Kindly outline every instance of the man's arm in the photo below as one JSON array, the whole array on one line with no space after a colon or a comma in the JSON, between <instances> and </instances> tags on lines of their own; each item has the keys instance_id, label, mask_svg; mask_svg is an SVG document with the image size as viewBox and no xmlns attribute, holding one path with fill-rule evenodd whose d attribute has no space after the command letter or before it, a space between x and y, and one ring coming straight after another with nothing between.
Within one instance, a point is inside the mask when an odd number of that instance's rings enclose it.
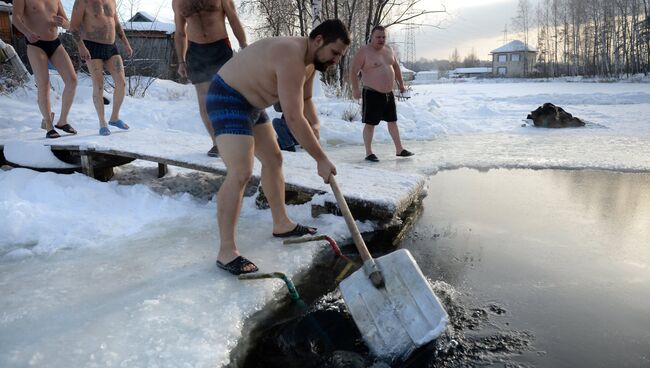
<instances>
[{"instance_id":1,"label":"man's arm","mask_svg":"<svg viewBox=\"0 0 650 368\"><path fill-rule=\"evenodd\" d=\"M313 82L317 73L314 71L311 76L307 80L304 85L303 89L304 97L304 104L303 111L304 115L311 127L316 139L319 140L320 138L320 124L316 109L312 99Z\"/></svg>"},{"instance_id":2,"label":"man's arm","mask_svg":"<svg viewBox=\"0 0 650 368\"><path fill-rule=\"evenodd\" d=\"M187 48L187 40L186 29L187 25L185 17L181 15L178 2L180 0L173 0L172 3L174 14L175 29L174 40L175 49L179 65L178 66L178 74L183 78L187 78L187 69L185 56Z\"/></svg>"},{"instance_id":3,"label":"man's arm","mask_svg":"<svg viewBox=\"0 0 650 368\"><path fill-rule=\"evenodd\" d=\"M36 42L41 38L37 34L32 31L25 23L23 19L25 10L25 4L24 0L15 0L13 4L13 23L20 32L23 33L30 43Z\"/></svg>"},{"instance_id":4,"label":"man's arm","mask_svg":"<svg viewBox=\"0 0 650 368\"><path fill-rule=\"evenodd\" d=\"M359 74L363 66L365 59L365 50L363 46L358 50L353 59L352 64L350 68L350 81L352 85L353 98L361 98L361 93L359 85Z\"/></svg>"},{"instance_id":5,"label":"man's arm","mask_svg":"<svg viewBox=\"0 0 650 368\"><path fill-rule=\"evenodd\" d=\"M237 15L235 5L233 0L224 0L223 3L224 11L233 32L238 41L240 48L245 48L247 45L246 35L242 25Z\"/></svg>"},{"instance_id":6,"label":"man's arm","mask_svg":"<svg viewBox=\"0 0 650 368\"><path fill-rule=\"evenodd\" d=\"M114 19L116 35L118 36L124 45L125 49L126 52L128 57L131 58L133 54L133 51L131 47L127 37L121 25L119 18L118 19L117 8L114 15Z\"/></svg>"},{"instance_id":7,"label":"man's arm","mask_svg":"<svg viewBox=\"0 0 650 368\"><path fill-rule=\"evenodd\" d=\"M403 93L405 90L404 83L402 75L400 66L395 55L391 50L393 60L393 64L392 65L395 75L395 79L397 82L400 93Z\"/></svg>"},{"instance_id":8,"label":"man's arm","mask_svg":"<svg viewBox=\"0 0 650 368\"><path fill-rule=\"evenodd\" d=\"M281 60L276 61L277 88L284 115L291 131L302 147L316 160L318 168L318 175L322 177L326 183L329 182L329 177L336 174L336 169L322 149L304 114L303 88L305 83L303 71L305 67L302 60L302 54L299 58L294 54L289 53L288 55L283 55Z\"/></svg>"},{"instance_id":9,"label":"man's arm","mask_svg":"<svg viewBox=\"0 0 650 368\"><path fill-rule=\"evenodd\" d=\"M71 17L70 24L70 30L73 37L78 47L79 53L81 59L86 61L90 59L90 55L88 51L83 42L81 35L82 27L81 27L85 11L85 0L75 0Z\"/></svg>"},{"instance_id":10,"label":"man's arm","mask_svg":"<svg viewBox=\"0 0 650 368\"><path fill-rule=\"evenodd\" d=\"M57 14L54 18L54 21L57 26L57 27L61 27L67 30L70 26L70 23L63 7L61 1L58 2L58 7Z\"/></svg>"}]
</instances>

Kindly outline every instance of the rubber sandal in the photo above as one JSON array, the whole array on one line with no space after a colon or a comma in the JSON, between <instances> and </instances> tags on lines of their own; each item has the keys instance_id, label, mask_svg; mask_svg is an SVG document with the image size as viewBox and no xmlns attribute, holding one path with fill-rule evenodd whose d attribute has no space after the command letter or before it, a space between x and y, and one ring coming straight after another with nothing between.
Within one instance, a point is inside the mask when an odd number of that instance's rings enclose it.
<instances>
[{"instance_id":1,"label":"rubber sandal","mask_svg":"<svg viewBox=\"0 0 650 368\"><path fill-rule=\"evenodd\" d=\"M365 160L373 162L377 162L379 161L378 157L374 154L371 154L367 156L366 155Z\"/></svg>"},{"instance_id":2,"label":"rubber sandal","mask_svg":"<svg viewBox=\"0 0 650 368\"><path fill-rule=\"evenodd\" d=\"M67 124L66 124L62 126L53 126L57 129L59 129L67 133L73 134L77 134L77 132L71 125Z\"/></svg>"},{"instance_id":3,"label":"rubber sandal","mask_svg":"<svg viewBox=\"0 0 650 368\"><path fill-rule=\"evenodd\" d=\"M46 138L52 138L52 139L56 138L60 138L60 134L53 129L46 133Z\"/></svg>"},{"instance_id":4,"label":"rubber sandal","mask_svg":"<svg viewBox=\"0 0 650 368\"><path fill-rule=\"evenodd\" d=\"M213 146L207 153L208 156L213 157L219 157L219 152L217 146Z\"/></svg>"},{"instance_id":5,"label":"rubber sandal","mask_svg":"<svg viewBox=\"0 0 650 368\"><path fill-rule=\"evenodd\" d=\"M120 129L127 130L130 128L121 120L116 120L118 121L109 121L108 124L112 126L114 126Z\"/></svg>"},{"instance_id":6,"label":"rubber sandal","mask_svg":"<svg viewBox=\"0 0 650 368\"><path fill-rule=\"evenodd\" d=\"M401 157L407 157L412 156L415 154L405 149L404 149L399 153L395 155Z\"/></svg>"},{"instance_id":7,"label":"rubber sandal","mask_svg":"<svg viewBox=\"0 0 650 368\"><path fill-rule=\"evenodd\" d=\"M243 256L239 256L232 261L226 264L224 264L220 261L217 260L216 263L217 267L227 271L232 274L236 276L242 274L257 272L259 270L257 266ZM254 267L250 270L246 270L245 268L250 265Z\"/></svg>"},{"instance_id":8,"label":"rubber sandal","mask_svg":"<svg viewBox=\"0 0 650 368\"><path fill-rule=\"evenodd\" d=\"M317 230L317 228L312 227L304 226L300 224L297 224L295 228L292 230L284 233L276 234L278 233L273 233L274 238L275 237L283 238L290 237L299 237L305 235L312 235L316 234Z\"/></svg>"},{"instance_id":9,"label":"rubber sandal","mask_svg":"<svg viewBox=\"0 0 650 368\"><path fill-rule=\"evenodd\" d=\"M108 127L100 127L99 132L99 134L103 136L107 136L111 134L111 133Z\"/></svg>"}]
</instances>

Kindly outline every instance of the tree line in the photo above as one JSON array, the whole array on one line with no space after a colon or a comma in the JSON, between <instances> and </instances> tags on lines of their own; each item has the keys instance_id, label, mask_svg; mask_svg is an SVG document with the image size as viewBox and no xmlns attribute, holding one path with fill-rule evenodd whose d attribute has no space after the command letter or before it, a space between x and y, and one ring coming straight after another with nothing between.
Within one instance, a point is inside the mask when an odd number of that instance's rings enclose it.
<instances>
[{"instance_id":1,"label":"tree line","mask_svg":"<svg viewBox=\"0 0 650 368\"><path fill-rule=\"evenodd\" d=\"M647 74L650 70L650 33L649 0L539 0L534 12L529 0L519 0L517 14L512 23L527 42L529 32L536 28L537 36L537 58L536 71L542 76L572 76L576 75L599 76L619 76L640 73Z\"/></svg>"},{"instance_id":2,"label":"tree line","mask_svg":"<svg viewBox=\"0 0 650 368\"><path fill-rule=\"evenodd\" d=\"M249 25L255 33L263 37L284 36L307 36L310 31L315 9L320 9L320 15L321 19L339 18L347 26L351 34L351 44L346 57L343 57L336 72L331 71L322 77L330 84L336 84L341 88L346 88L349 58L358 48L364 45L369 38L372 28L377 25L382 25L391 31L391 27L400 24L414 24L425 15L445 12L445 8L435 9L426 9L423 0L277 0L243 0L240 6L241 10L255 16L260 21L253 25Z\"/></svg>"}]
</instances>

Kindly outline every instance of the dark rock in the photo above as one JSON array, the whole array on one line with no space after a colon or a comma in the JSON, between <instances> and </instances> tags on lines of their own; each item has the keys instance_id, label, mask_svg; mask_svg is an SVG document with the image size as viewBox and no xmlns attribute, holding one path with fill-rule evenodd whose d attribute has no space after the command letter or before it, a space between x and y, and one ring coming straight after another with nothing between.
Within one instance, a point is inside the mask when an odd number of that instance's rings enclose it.
<instances>
[{"instance_id":1,"label":"dark rock","mask_svg":"<svg viewBox=\"0 0 650 368\"><path fill-rule=\"evenodd\" d=\"M577 127L585 126L585 123L580 119L567 112L560 107L550 103L546 103L539 107L528 115L526 119L531 119L536 127L554 128Z\"/></svg>"}]
</instances>

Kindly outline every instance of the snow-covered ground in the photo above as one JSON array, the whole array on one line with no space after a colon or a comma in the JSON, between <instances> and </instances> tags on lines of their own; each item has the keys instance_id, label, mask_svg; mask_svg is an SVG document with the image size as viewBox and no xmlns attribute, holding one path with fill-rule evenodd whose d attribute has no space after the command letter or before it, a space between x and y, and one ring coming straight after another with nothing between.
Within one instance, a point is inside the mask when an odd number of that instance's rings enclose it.
<instances>
[{"instance_id":1,"label":"snow-covered ground","mask_svg":"<svg viewBox=\"0 0 650 368\"><path fill-rule=\"evenodd\" d=\"M131 186L97 182L79 174L63 175L16 169L0 172L0 294L0 366L221 366L229 363L229 352L242 336L242 323L276 295L282 284L270 281L240 282L213 267L218 243L214 203L184 194L160 195L141 183ZM532 81L464 82L413 86L412 99L398 104L400 131L406 147L417 153L412 159L397 159L384 124L376 129L375 150L382 162L372 166L400 172L428 173L456 167L592 168L650 172L650 82L642 83L536 82ZM155 82L144 98L126 98L120 116L135 129L179 130L197 134L197 144L209 149L210 141L201 123L192 86L161 80ZM270 211L256 209L253 199L246 198L239 227L241 251L267 271L282 271L292 276L309 266L321 246L286 247L270 236ZM358 103L321 96L316 101L322 124L321 139L334 162L347 162L365 168ZM0 97L0 139L33 130L42 132L34 87ZM524 120L528 112L548 101L589 122L586 128L555 130L536 129ZM69 121L78 129L98 130L89 79L82 76ZM329 215L311 219L309 203L289 209L294 220L318 226L322 232L342 238L348 233L341 218ZM53 76L53 106L57 114L60 106L61 80ZM174 169L170 175L187 176L186 170ZM370 230L372 223L363 223L361 229ZM347 184L362 189L363 182ZM135 162L145 170L150 166ZM279 115L269 109L271 117Z\"/></svg>"}]
</instances>

